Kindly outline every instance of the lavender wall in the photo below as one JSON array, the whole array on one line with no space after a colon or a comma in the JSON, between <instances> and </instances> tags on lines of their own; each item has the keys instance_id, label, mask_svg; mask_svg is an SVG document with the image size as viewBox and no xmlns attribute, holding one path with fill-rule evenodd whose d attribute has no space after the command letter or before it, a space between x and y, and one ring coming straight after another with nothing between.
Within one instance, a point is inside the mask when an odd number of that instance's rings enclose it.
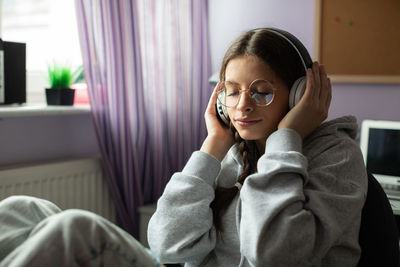
<instances>
[{"instance_id":1,"label":"lavender wall","mask_svg":"<svg viewBox=\"0 0 400 267\"><path fill-rule=\"evenodd\" d=\"M314 0L249 0L245 1L241 0L219 0L217 1L209 1L209 16L210 40L213 72L218 71L224 53L230 42L232 42L237 35L251 28L264 27L276 27L284 29L296 35L303 43L313 56L314 42L314 19L315 11ZM329 118L333 118L344 115L351 114L356 116L360 122L365 119L373 119L400 120L400 85L364 84L333 84L333 96ZM329 72L329 66L327 68Z\"/></svg>"},{"instance_id":2,"label":"lavender wall","mask_svg":"<svg viewBox=\"0 0 400 267\"><path fill-rule=\"evenodd\" d=\"M97 142L90 114L81 114L77 115L43 116L7 118L0 119L0 167L5 165L29 163L86 156L90 156L99 153Z\"/></svg>"}]
</instances>

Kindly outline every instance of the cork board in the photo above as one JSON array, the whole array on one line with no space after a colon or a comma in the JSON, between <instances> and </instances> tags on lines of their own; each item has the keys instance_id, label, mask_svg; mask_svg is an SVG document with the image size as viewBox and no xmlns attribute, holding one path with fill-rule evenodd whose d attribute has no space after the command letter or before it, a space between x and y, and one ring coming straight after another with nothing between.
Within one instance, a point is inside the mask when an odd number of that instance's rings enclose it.
<instances>
[{"instance_id":1,"label":"cork board","mask_svg":"<svg viewBox=\"0 0 400 267\"><path fill-rule=\"evenodd\" d=\"M400 83L400 0L316 0L315 47L315 56L322 64L326 65L327 71L333 82L380 83Z\"/></svg>"}]
</instances>

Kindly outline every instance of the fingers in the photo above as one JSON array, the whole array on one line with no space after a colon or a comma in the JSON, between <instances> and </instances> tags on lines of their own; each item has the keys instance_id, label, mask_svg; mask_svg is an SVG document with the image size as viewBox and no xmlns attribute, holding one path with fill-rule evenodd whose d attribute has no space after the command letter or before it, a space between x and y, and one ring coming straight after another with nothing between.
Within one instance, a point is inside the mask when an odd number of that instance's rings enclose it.
<instances>
[{"instance_id":1,"label":"fingers","mask_svg":"<svg viewBox=\"0 0 400 267\"><path fill-rule=\"evenodd\" d=\"M320 67L321 66L317 63L319 62L314 62L312 66L313 79L314 83L313 97L315 100L319 98L320 97L321 87Z\"/></svg>"},{"instance_id":2,"label":"fingers","mask_svg":"<svg viewBox=\"0 0 400 267\"><path fill-rule=\"evenodd\" d=\"M329 97L330 99L331 95L331 86L329 78L327 76L325 68L322 64L320 67L321 75L320 79L321 83L321 90L320 94L321 94L320 98L324 103L325 104L328 99L330 103Z\"/></svg>"},{"instance_id":3,"label":"fingers","mask_svg":"<svg viewBox=\"0 0 400 267\"><path fill-rule=\"evenodd\" d=\"M311 69L307 69L307 87L309 87L310 94L314 100L318 101L318 100L323 102L324 104L331 97L331 85L330 80L327 76L326 70L324 65L320 65L318 62L314 62Z\"/></svg>"},{"instance_id":4,"label":"fingers","mask_svg":"<svg viewBox=\"0 0 400 267\"><path fill-rule=\"evenodd\" d=\"M327 78L328 87L327 94L326 102L325 104L327 108L328 111L331 103L332 96L332 92L331 83L329 78Z\"/></svg>"},{"instance_id":5,"label":"fingers","mask_svg":"<svg viewBox=\"0 0 400 267\"><path fill-rule=\"evenodd\" d=\"M314 93L314 83L312 69L310 68L309 67L306 71L306 77L307 75L306 82L306 87L303 98L312 100Z\"/></svg>"},{"instance_id":6,"label":"fingers","mask_svg":"<svg viewBox=\"0 0 400 267\"><path fill-rule=\"evenodd\" d=\"M216 114L215 107L216 102L218 97L218 92L220 84L220 81L215 87L212 94L210 98L207 106L206 113Z\"/></svg>"},{"instance_id":7,"label":"fingers","mask_svg":"<svg viewBox=\"0 0 400 267\"><path fill-rule=\"evenodd\" d=\"M303 97L305 103L309 103L307 104L313 106L324 113L327 113L329 109L331 101L332 95L332 91L330 79L327 76L326 70L324 66L319 64L318 62L314 62L311 68L307 69L307 80L305 93Z\"/></svg>"},{"instance_id":8,"label":"fingers","mask_svg":"<svg viewBox=\"0 0 400 267\"><path fill-rule=\"evenodd\" d=\"M312 64L312 67L307 69L306 73L307 77L306 89L305 94L305 98L309 99L311 101L318 101L318 100L320 96L321 86L320 71L319 69L320 67L317 61Z\"/></svg>"}]
</instances>

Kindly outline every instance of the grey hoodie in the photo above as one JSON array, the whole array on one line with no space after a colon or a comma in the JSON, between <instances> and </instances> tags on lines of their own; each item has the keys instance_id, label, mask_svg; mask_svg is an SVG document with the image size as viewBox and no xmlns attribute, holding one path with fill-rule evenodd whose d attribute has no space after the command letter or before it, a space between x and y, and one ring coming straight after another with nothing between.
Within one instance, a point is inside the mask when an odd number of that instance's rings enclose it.
<instances>
[{"instance_id":1,"label":"grey hoodie","mask_svg":"<svg viewBox=\"0 0 400 267\"><path fill-rule=\"evenodd\" d=\"M224 230L221 235L217 235L210 206L213 200L216 184L223 186L233 186L242 170L242 159L236 144L231 148L221 163L210 155L199 151L194 152L182 171L174 174L158 202L156 211L149 222L148 235L150 247L163 263L185 263L185 266L260 266L264 267L317 266L341 267L356 266L361 253L358 241L361 213L367 190L367 176L361 152L354 140L357 133L356 118L348 116L324 123L303 141L295 131L288 129L279 130L268 136L265 152L258 161L257 168L258 172L247 177L240 191L223 216L222 221Z\"/></svg>"}]
</instances>

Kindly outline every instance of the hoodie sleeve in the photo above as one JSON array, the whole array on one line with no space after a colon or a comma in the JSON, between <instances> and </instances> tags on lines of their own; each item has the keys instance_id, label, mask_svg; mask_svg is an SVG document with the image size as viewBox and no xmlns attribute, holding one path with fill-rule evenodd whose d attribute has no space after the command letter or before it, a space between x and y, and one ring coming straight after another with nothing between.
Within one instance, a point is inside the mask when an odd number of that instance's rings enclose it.
<instances>
[{"instance_id":1,"label":"hoodie sleeve","mask_svg":"<svg viewBox=\"0 0 400 267\"><path fill-rule=\"evenodd\" d=\"M361 153L354 141L347 136L321 137L312 145L319 151L307 159L302 153L302 139L295 131L288 129L275 131L267 140L265 153L258 161L258 173L252 175L247 178L241 190L240 197L242 202L241 213L240 232L241 252L252 266L319 266L322 260L329 250L334 247L347 229L359 226L362 207L365 200L367 183L366 172Z\"/></svg>"},{"instance_id":2,"label":"hoodie sleeve","mask_svg":"<svg viewBox=\"0 0 400 267\"><path fill-rule=\"evenodd\" d=\"M214 183L220 171L221 167L220 162L208 154L200 151L195 151L182 171L174 174L167 185L163 194L158 201L156 211L150 220L148 228L148 239L151 250L158 256L161 262L174 263L193 261L205 257L210 251L214 249L216 242L216 233L213 224L213 217L210 205L214 198Z\"/></svg>"}]
</instances>

